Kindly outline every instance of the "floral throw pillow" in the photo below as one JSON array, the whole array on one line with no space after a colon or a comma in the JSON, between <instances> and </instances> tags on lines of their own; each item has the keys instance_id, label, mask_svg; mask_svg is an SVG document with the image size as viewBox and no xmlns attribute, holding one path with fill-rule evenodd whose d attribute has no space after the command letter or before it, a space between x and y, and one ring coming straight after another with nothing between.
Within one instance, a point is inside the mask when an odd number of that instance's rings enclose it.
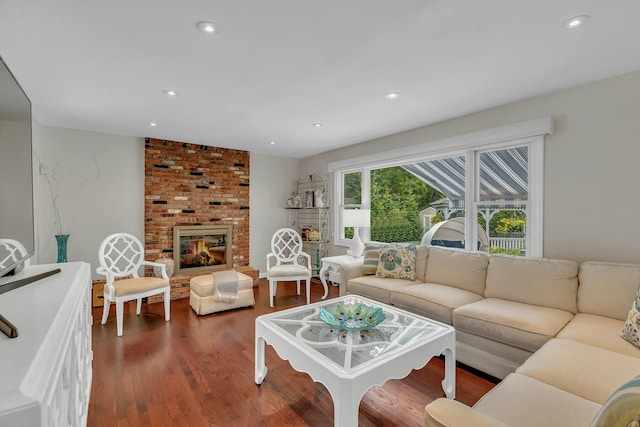
<instances>
[{"instance_id":1,"label":"floral throw pillow","mask_svg":"<svg viewBox=\"0 0 640 427\"><path fill-rule=\"evenodd\" d=\"M377 266L376 277L387 278L393 278L409 280L415 280L416 276L415 268L416 266L416 245L379 245L380 255Z\"/></svg>"},{"instance_id":2,"label":"floral throw pillow","mask_svg":"<svg viewBox=\"0 0 640 427\"><path fill-rule=\"evenodd\" d=\"M640 291L639 291L633 303L624 326L620 334L625 340L632 344L636 347L640 349Z\"/></svg>"}]
</instances>

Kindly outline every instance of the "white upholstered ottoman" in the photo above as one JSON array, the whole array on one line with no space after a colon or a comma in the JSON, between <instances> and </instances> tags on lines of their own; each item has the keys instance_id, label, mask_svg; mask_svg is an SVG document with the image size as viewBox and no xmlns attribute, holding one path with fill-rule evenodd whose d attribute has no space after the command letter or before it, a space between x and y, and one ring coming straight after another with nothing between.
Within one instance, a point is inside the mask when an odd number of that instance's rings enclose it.
<instances>
[{"instance_id":1,"label":"white upholstered ottoman","mask_svg":"<svg viewBox=\"0 0 640 427\"><path fill-rule=\"evenodd\" d=\"M204 275L191 278L190 283L190 304L193 310L199 315L203 315L242 307L253 306L255 303L253 289L253 279L245 274L238 272L238 299L233 302L224 302L216 300L213 274Z\"/></svg>"}]
</instances>

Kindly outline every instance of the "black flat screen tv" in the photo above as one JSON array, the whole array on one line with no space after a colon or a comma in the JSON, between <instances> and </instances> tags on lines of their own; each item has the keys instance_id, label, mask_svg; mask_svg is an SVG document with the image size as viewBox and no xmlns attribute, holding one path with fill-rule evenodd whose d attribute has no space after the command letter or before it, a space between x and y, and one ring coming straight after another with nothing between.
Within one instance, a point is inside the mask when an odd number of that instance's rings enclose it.
<instances>
[{"instance_id":1,"label":"black flat screen tv","mask_svg":"<svg viewBox=\"0 0 640 427\"><path fill-rule=\"evenodd\" d=\"M0 239L12 239L21 242L27 250L27 255L14 262L5 262L0 269L0 277L13 273L35 252L33 198L32 129L31 102L1 57L0 58ZM0 248L0 262L6 257L7 253Z\"/></svg>"}]
</instances>

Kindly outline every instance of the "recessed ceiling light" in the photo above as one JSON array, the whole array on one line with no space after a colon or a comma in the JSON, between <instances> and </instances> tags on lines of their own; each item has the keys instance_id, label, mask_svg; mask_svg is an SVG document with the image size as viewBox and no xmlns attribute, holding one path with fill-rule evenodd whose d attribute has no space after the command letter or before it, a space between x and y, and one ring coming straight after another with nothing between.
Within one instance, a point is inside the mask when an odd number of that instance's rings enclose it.
<instances>
[{"instance_id":1,"label":"recessed ceiling light","mask_svg":"<svg viewBox=\"0 0 640 427\"><path fill-rule=\"evenodd\" d=\"M170 97L174 97L177 96L177 92L176 92L172 90L163 90L162 92L166 95Z\"/></svg>"},{"instance_id":2,"label":"recessed ceiling light","mask_svg":"<svg viewBox=\"0 0 640 427\"><path fill-rule=\"evenodd\" d=\"M270 140L269 145L274 145L277 143L275 141L271 141Z\"/></svg>"},{"instance_id":3,"label":"recessed ceiling light","mask_svg":"<svg viewBox=\"0 0 640 427\"><path fill-rule=\"evenodd\" d=\"M322 124L320 123L313 123L312 126L318 128L322 126Z\"/></svg>"},{"instance_id":4,"label":"recessed ceiling light","mask_svg":"<svg viewBox=\"0 0 640 427\"><path fill-rule=\"evenodd\" d=\"M569 19L565 21L564 20L563 26L567 29L573 29L581 26L587 22L590 18L590 16L586 15L581 15Z\"/></svg>"},{"instance_id":5,"label":"recessed ceiling light","mask_svg":"<svg viewBox=\"0 0 640 427\"><path fill-rule=\"evenodd\" d=\"M385 98L390 99L396 99L401 95L397 92L390 92L386 94L385 93Z\"/></svg>"},{"instance_id":6,"label":"recessed ceiling light","mask_svg":"<svg viewBox=\"0 0 640 427\"><path fill-rule=\"evenodd\" d=\"M152 127L156 127L157 125L157 123L153 122L149 122L149 126Z\"/></svg>"},{"instance_id":7,"label":"recessed ceiling light","mask_svg":"<svg viewBox=\"0 0 640 427\"><path fill-rule=\"evenodd\" d=\"M206 21L202 21L197 24L197 28L203 32L207 34L219 34L220 30L214 23Z\"/></svg>"}]
</instances>

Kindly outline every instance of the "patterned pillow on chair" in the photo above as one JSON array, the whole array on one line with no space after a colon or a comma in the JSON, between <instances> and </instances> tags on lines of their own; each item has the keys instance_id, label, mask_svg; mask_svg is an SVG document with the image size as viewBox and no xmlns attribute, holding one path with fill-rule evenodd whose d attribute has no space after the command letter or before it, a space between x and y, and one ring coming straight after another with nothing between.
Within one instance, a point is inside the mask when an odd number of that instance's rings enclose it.
<instances>
[{"instance_id":1,"label":"patterned pillow on chair","mask_svg":"<svg viewBox=\"0 0 640 427\"><path fill-rule=\"evenodd\" d=\"M376 277L389 278L395 278L409 280L415 280L416 276L416 245L379 245L380 255L378 262L376 273Z\"/></svg>"}]
</instances>

